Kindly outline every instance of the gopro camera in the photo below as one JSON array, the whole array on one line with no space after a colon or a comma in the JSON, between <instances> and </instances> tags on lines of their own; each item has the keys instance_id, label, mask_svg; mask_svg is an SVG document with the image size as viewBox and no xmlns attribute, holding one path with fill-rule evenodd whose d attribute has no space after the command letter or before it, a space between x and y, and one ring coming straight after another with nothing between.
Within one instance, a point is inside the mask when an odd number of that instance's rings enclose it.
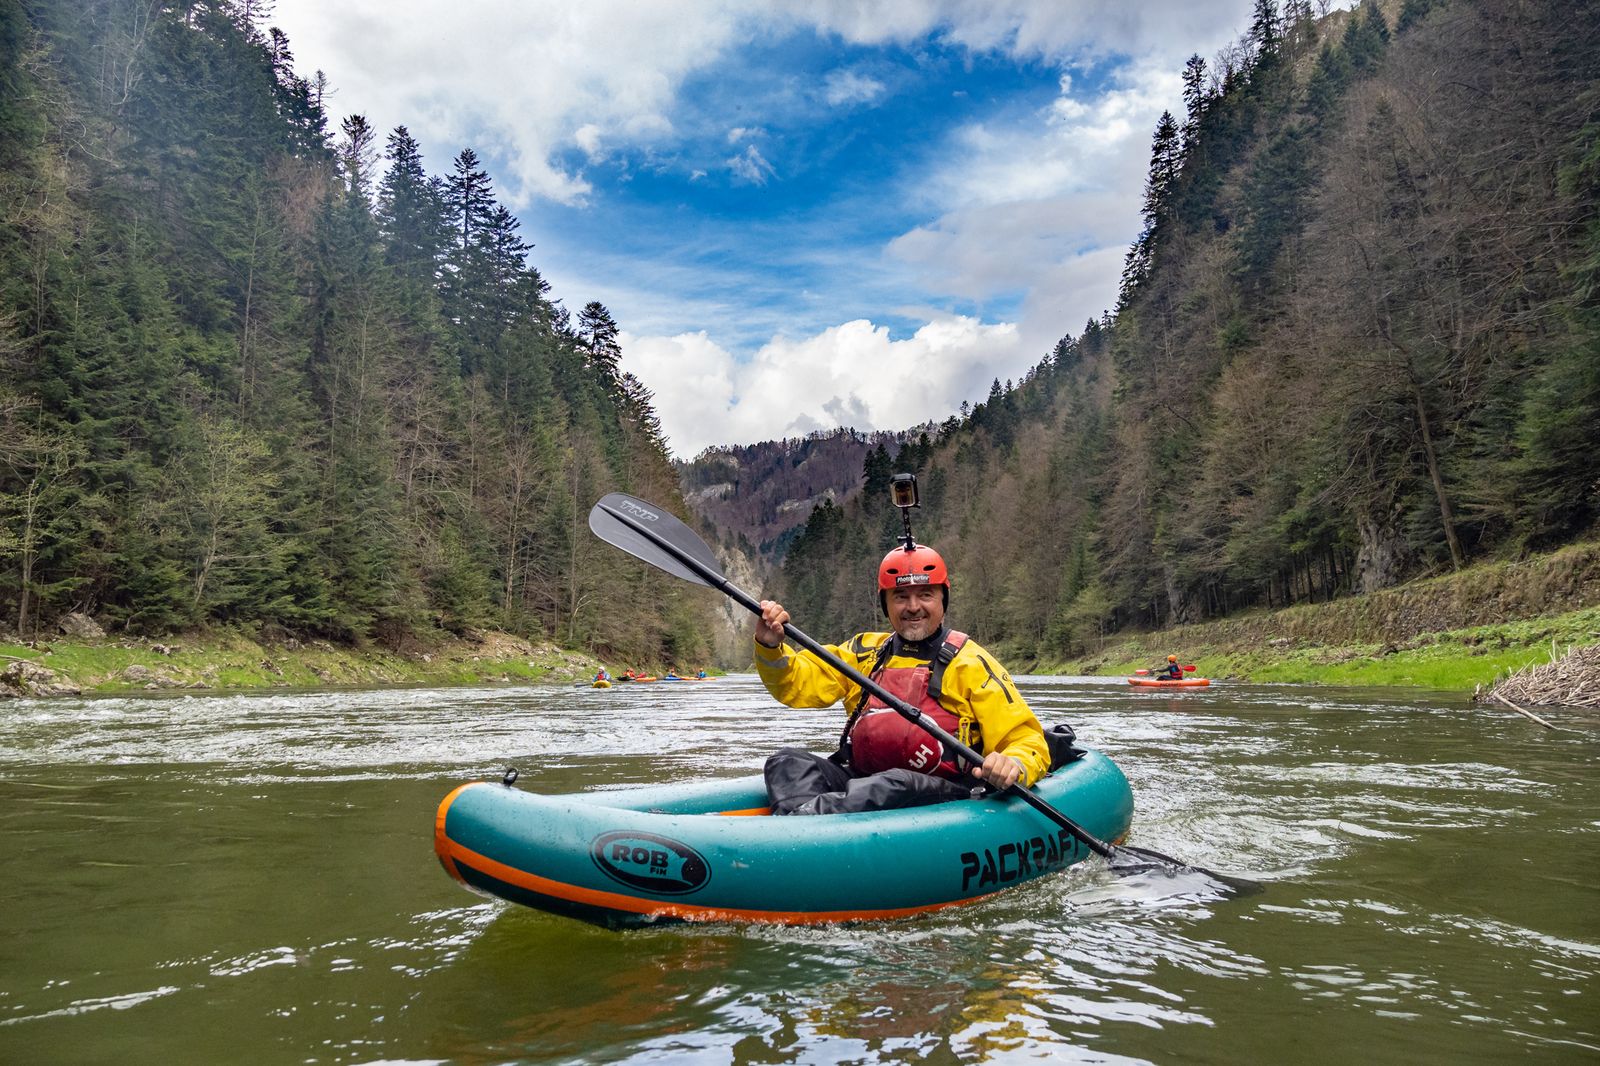
<instances>
[{"instance_id":1,"label":"gopro camera","mask_svg":"<svg viewBox=\"0 0 1600 1066\"><path fill-rule=\"evenodd\" d=\"M904 509L918 506L918 493L915 474L909 473L899 473L892 476L890 482L891 496L894 506Z\"/></svg>"}]
</instances>

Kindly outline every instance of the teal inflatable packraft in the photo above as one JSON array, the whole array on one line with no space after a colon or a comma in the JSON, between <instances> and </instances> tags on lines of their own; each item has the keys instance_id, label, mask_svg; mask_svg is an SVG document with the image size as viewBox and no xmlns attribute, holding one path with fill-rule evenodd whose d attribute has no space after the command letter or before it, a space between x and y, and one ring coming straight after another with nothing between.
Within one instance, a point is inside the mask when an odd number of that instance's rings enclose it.
<instances>
[{"instance_id":1,"label":"teal inflatable packraft","mask_svg":"<svg viewBox=\"0 0 1600 1066\"><path fill-rule=\"evenodd\" d=\"M991 797L902 810L820 816L772 817L766 809L763 781L758 777L555 796L535 795L504 784L480 782L458 787L443 800L437 812L434 847L447 872L473 890L531 907L618 928L670 921L744 921L800 924L897 918L971 902L1062 869L1091 854L1078 840L1020 799ZM1092 751L1040 781L1034 791L1098 839L1116 842L1125 836L1132 820L1132 793L1124 776L1108 756Z\"/></svg>"}]
</instances>

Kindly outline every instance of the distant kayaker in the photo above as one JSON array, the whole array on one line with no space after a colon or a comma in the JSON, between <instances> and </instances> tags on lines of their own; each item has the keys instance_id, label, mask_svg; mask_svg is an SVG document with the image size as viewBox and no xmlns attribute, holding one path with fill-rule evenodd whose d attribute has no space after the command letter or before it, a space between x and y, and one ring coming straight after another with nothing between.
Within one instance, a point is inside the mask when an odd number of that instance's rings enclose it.
<instances>
[{"instance_id":1,"label":"distant kayaker","mask_svg":"<svg viewBox=\"0 0 1600 1066\"><path fill-rule=\"evenodd\" d=\"M594 679L596 681L609 681L610 677L604 666L598 669Z\"/></svg>"},{"instance_id":2,"label":"distant kayaker","mask_svg":"<svg viewBox=\"0 0 1600 1066\"><path fill-rule=\"evenodd\" d=\"M843 701L851 713L838 751L828 758L797 748L783 748L767 759L764 778L774 814L830 814L917 806L969 797L980 783L995 789L1036 782L1049 769L1050 755L1042 727L1006 672L980 645L944 624L950 589L945 561L932 549L907 538L907 545L888 552L878 569L879 600L893 633L863 633L827 650L936 721L948 732L985 756L980 767L960 765L938 740L843 677L811 653L785 644L782 626L791 617L779 602L763 601L755 632L755 666L772 696L789 707L821 708Z\"/></svg>"},{"instance_id":3,"label":"distant kayaker","mask_svg":"<svg viewBox=\"0 0 1600 1066\"><path fill-rule=\"evenodd\" d=\"M1151 676L1161 680L1182 680L1183 672L1175 655L1168 655L1165 664L1151 671Z\"/></svg>"}]
</instances>

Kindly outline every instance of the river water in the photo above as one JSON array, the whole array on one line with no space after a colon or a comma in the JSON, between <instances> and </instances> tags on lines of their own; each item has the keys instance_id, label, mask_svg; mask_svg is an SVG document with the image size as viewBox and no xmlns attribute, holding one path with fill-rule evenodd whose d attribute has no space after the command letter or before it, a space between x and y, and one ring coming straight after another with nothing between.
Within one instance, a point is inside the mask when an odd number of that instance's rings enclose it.
<instances>
[{"instance_id":1,"label":"river water","mask_svg":"<svg viewBox=\"0 0 1600 1066\"><path fill-rule=\"evenodd\" d=\"M1045 722L1068 721L1125 769L1136 794L1132 842L1263 884L1255 895L1173 894L1156 879L1116 879L1095 861L973 905L901 922L832 927L678 926L619 933L477 897L447 878L430 850L435 806L454 785L520 767L520 787L547 793L756 773L766 752L788 743L828 748L839 718L775 706L752 676L699 685L494 688L24 701L0 705L0 1062L503 1063L880 1063L884 1062L1425 1063L1600 1062L1600 714L1552 711L1559 732L1446 695L1226 683L1180 694L1135 692L1109 679L1024 677L1018 683Z\"/></svg>"}]
</instances>

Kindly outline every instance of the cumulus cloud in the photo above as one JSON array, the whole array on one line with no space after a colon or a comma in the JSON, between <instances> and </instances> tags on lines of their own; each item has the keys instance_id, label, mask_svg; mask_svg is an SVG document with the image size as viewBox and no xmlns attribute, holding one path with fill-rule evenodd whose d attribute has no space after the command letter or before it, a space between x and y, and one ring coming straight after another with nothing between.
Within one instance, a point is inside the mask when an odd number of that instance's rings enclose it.
<instances>
[{"instance_id":1,"label":"cumulus cloud","mask_svg":"<svg viewBox=\"0 0 1600 1066\"><path fill-rule=\"evenodd\" d=\"M562 203L581 203L591 190L586 180L559 161L565 149L621 140L635 144L670 143L676 133L670 114L683 80L717 62L756 26L811 28L856 44L906 43L933 33L964 47L1053 60L1144 53L1174 70L1195 47L1206 54L1236 33L1249 11L1237 0L957 0L886 0L880 3L828 0L797 7L782 0L679 0L671 4L639 4L631 0L479 0L442 9L431 0L278 0L273 21L288 30L301 70L326 69L338 91L332 106L341 113L362 112L381 130L405 123L424 144L446 158L462 146L495 147L504 155L506 197L516 206L538 197ZM859 74L836 72L825 90L833 103L870 100L883 86Z\"/></svg>"},{"instance_id":2,"label":"cumulus cloud","mask_svg":"<svg viewBox=\"0 0 1600 1066\"><path fill-rule=\"evenodd\" d=\"M623 322L648 322L641 332L623 334L624 364L650 386L675 452L687 456L709 444L797 434L836 425L897 429L946 414L986 392L991 377L1014 378L1058 340L1110 305L1133 230L1155 119L1179 100L1179 69L1191 51L1207 56L1238 33L1250 13L1244 0L839 0L692 0L642 5L633 0L482 0L443 8L429 0L278 0L274 21L289 32L300 70L326 69L334 83L333 117L362 111L380 131L406 123L437 168L463 146L475 147L490 165L501 198L519 211L534 203L583 206L594 193L583 169L634 153L662 166L688 137L708 134L679 108L684 84L734 61L753 36L807 30L857 46L920 43L933 36L948 44L1052 65L1061 69L1057 98L1026 116L989 112L947 135L932 169L910 173L884 196L915 207L921 219L881 247L807 248L812 259L835 256L839 268L792 276L832 278L833 290L812 294L788 280L722 277L701 239L694 254L628 265L585 245L582 259L538 264L571 304L602 297ZM778 153L754 107L709 132L730 146L681 163L691 183L717 176L716 157L738 181L761 186L776 178ZM883 104L888 88L862 69L842 68L826 74L804 98L840 109ZM771 325L807 299L817 306L801 340L772 335ZM765 289L794 298L790 308L722 306ZM924 324L909 337L880 323L896 314ZM899 306L867 311L871 299L892 291ZM815 221L811 235L849 226L829 218Z\"/></svg>"},{"instance_id":3,"label":"cumulus cloud","mask_svg":"<svg viewBox=\"0 0 1600 1066\"><path fill-rule=\"evenodd\" d=\"M606 139L641 145L670 142L674 131L669 115L683 78L718 57L743 18L734 3L709 2L690 13L677 4L638 4L628 0L589 0L528 4L510 0L483 0L442 9L430 0L279 0L273 20L289 32L300 69L326 69L338 91L331 104L338 113L363 112L381 130L404 124L434 153L447 157L465 145L500 158L504 198L517 207L537 197L563 203L581 203L591 190L586 180L559 161L568 147L588 149Z\"/></svg>"},{"instance_id":4,"label":"cumulus cloud","mask_svg":"<svg viewBox=\"0 0 1600 1066\"><path fill-rule=\"evenodd\" d=\"M888 328L863 320L847 322L798 341L777 337L745 361L720 346L703 331L671 337L638 337L625 332L619 336L626 366L651 389L674 453L687 459L712 444L799 436L817 429L846 425L861 429L901 429L955 412L963 400L985 391L991 378L1011 376L1000 368L1016 365L1020 337L1013 323L986 324L967 316L944 316L925 325L909 338L893 340Z\"/></svg>"},{"instance_id":5,"label":"cumulus cloud","mask_svg":"<svg viewBox=\"0 0 1600 1066\"><path fill-rule=\"evenodd\" d=\"M975 124L956 133L945 166L924 178L921 190L938 216L890 241L886 254L909 268L928 291L976 301L1012 296L1019 301L1019 361L1009 369L1018 374L1065 335L1076 332L1114 303L1124 255L1138 217L1150 134L1160 113L1179 95L1179 78L1159 67L1150 64L1128 67L1098 91L1077 89L1070 75L1060 78L1060 95L1030 121L999 128Z\"/></svg>"},{"instance_id":6,"label":"cumulus cloud","mask_svg":"<svg viewBox=\"0 0 1600 1066\"><path fill-rule=\"evenodd\" d=\"M1150 137L1160 113L1181 97L1181 78L1176 70L1145 62L1119 69L1105 88L1095 92L1074 89L1071 78L1062 78L1062 91L1033 121L996 129L976 123L958 132L949 164L931 178L932 195L947 205L988 204L1029 201L1062 193L1117 190L1137 199L1141 193L1143 176L1148 163Z\"/></svg>"},{"instance_id":7,"label":"cumulus cloud","mask_svg":"<svg viewBox=\"0 0 1600 1066\"><path fill-rule=\"evenodd\" d=\"M601 153L601 132L598 126L591 124L585 124L577 129L574 134L574 140L591 160L597 159Z\"/></svg>"}]
</instances>

